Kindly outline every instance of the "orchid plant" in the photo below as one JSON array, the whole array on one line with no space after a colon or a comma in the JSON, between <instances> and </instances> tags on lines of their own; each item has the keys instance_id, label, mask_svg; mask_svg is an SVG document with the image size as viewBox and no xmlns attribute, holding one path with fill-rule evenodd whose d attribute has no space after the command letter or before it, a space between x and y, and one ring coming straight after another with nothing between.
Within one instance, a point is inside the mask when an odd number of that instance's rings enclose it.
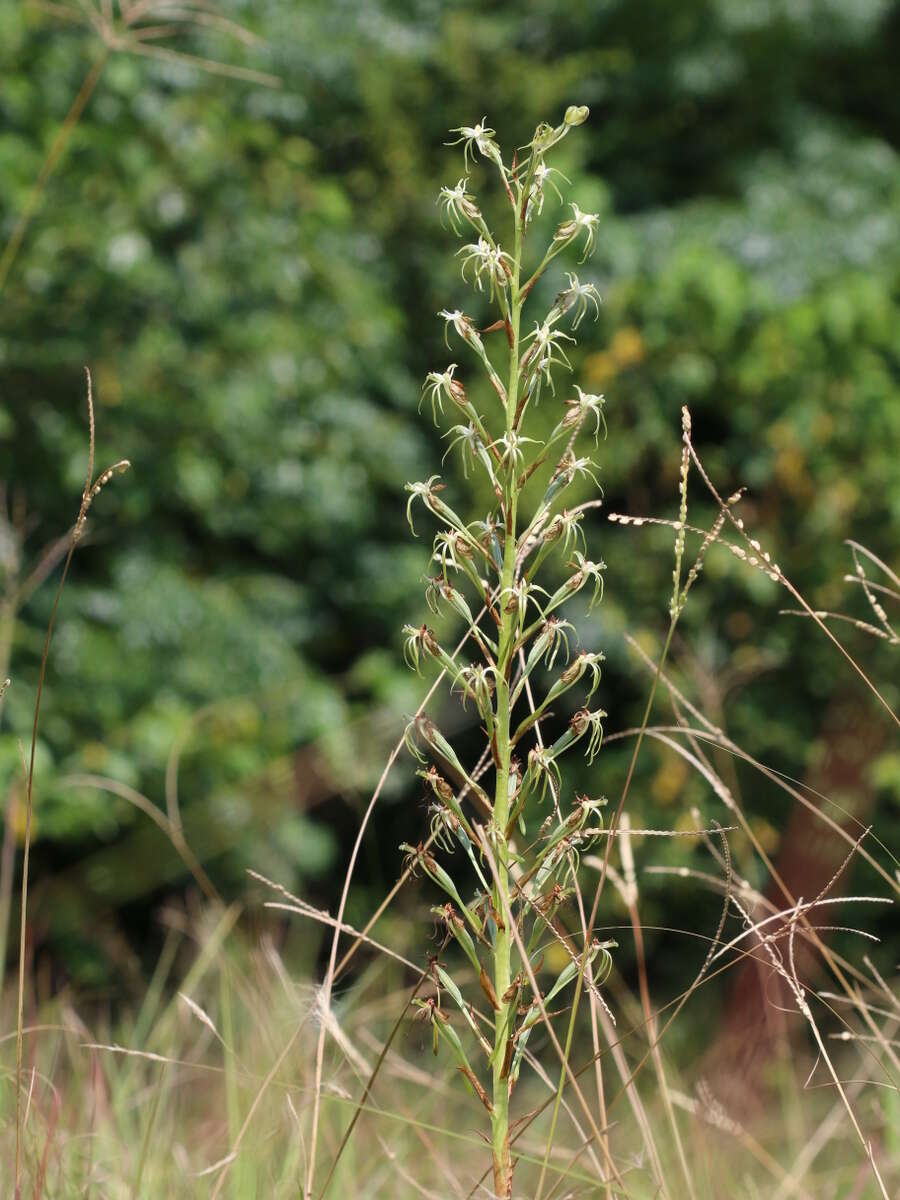
<instances>
[{"instance_id":1,"label":"orchid plant","mask_svg":"<svg viewBox=\"0 0 900 1200\"><path fill-rule=\"evenodd\" d=\"M602 598L604 563L587 559L579 508L565 509L566 491L579 476L597 481L594 461L576 452L580 434L599 442L605 399L577 388L559 404L554 375L571 368L567 350L575 341L562 322L576 329L587 313L599 314L599 292L572 273L543 318L523 332L522 309L555 256L577 245L584 260L594 248L599 218L573 204L530 275L526 270L526 239L549 188L560 195L547 159L554 147L588 116L588 108L572 106L558 126L539 125L527 147L507 165L487 120L455 129L467 174L438 197L452 231L473 236L459 251L463 279L490 298L498 319L482 329L460 309L441 311L448 343L451 333L469 351L490 385L491 409L476 407L456 362L428 374L422 392L437 423L447 407L460 419L448 430L449 453L459 452L466 478L473 470L485 474L495 501L485 520L467 521L446 502L439 476L407 485L409 527L418 504L438 522L426 599L435 614L445 605L463 620L466 632L460 654L447 653L429 626L405 628L405 658L415 671L430 659L443 671L464 706L478 712L486 742L480 761L469 769L431 719L420 716L407 729L407 741L430 793L431 835L424 844L403 846L409 862L445 894L434 912L444 932L443 949L455 943L480 985L489 1013L481 1018L440 954L430 961L434 995L417 1001L421 1017L432 1025L435 1050L447 1048L471 1091L490 1116L495 1195L511 1198L510 1100L527 1054L529 1035L587 969L596 988L611 970L610 943L589 942L580 952L565 944L570 960L543 992L537 983L546 942L556 936L553 915L572 890L580 853L598 830L600 801L582 797L566 804L559 759L578 743L593 761L602 741L604 710L588 705L600 685L603 654L585 650L570 658L572 626L558 611L584 589L592 606ZM503 249L469 190L468 168L482 157L497 171L510 210L511 238ZM528 436L529 418L547 391L561 415L547 438ZM581 708L551 738L552 706L576 686L586 689ZM440 860L461 850L476 885L471 899ZM538 582L539 571L555 551L569 571L564 582L550 591ZM491 334L502 349L492 356L485 341ZM551 678L542 697L537 681Z\"/></svg>"}]
</instances>

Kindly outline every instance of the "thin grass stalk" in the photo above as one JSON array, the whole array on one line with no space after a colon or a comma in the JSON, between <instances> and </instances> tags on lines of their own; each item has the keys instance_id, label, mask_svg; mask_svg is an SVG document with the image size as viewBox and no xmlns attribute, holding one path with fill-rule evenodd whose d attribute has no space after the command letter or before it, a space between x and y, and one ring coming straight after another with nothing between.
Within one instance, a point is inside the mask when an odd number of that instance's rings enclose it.
<instances>
[{"instance_id":1,"label":"thin grass stalk","mask_svg":"<svg viewBox=\"0 0 900 1200\"><path fill-rule=\"evenodd\" d=\"M36 747L41 705L53 632L61 598L75 551L93 501L112 476L131 466L125 459L104 471L94 480L95 447L95 424L90 372L86 370L89 429L89 447L88 468L77 519L72 529L60 579L55 594L42 651L35 702L30 753L26 767L23 754L23 771L25 779L25 825L20 910L16 1049L16 1118L15 1197L20 1200L21 1186L23 1123L21 1114L23 1050L25 959L30 848Z\"/></svg>"},{"instance_id":2,"label":"thin grass stalk","mask_svg":"<svg viewBox=\"0 0 900 1200\"><path fill-rule=\"evenodd\" d=\"M622 837L620 841L622 859L625 870L625 891L627 899L627 907L634 937L640 999L646 1025L659 1091L671 1130L685 1187L689 1196L695 1196L695 1190L669 1092L660 1046L661 1039L657 1034L655 1017L652 1008L649 989L642 927L638 909L638 890L630 842L630 821L627 813L623 813L621 824Z\"/></svg>"},{"instance_id":3,"label":"thin grass stalk","mask_svg":"<svg viewBox=\"0 0 900 1200\"><path fill-rule=\"evenodd\" d=\"M212 11L204 12L192 7L180 13L170 5L158 6L179 19L180 24L152 28L136 25L154 5L120 5L120 20L116 16L112 4L103 4L99 10L83 0L75 6L38 0L32 0L33 6L65 21L85 26L95 35L98 46L97 56L85 76L30 189L21 213L0 256L0 294L3 289L47 185L67 149L70 139L101 79L107 62L114 53L129 53L184 64L192 68L270 87L281 87L281 80L273 75L227 64L164 47L142 44L142 38L149 36L176 36L192 26L211 26L247 44L256 40L246 29Z\"/></svg>"},{"instance_id":4,"label":"thin grass stalk","mask_svg":"<svg viewBox=\"0 0 900 1200\"><path fill-rule=\"evenodd\" d=\"M545 1177L553 1145L558 1118L567 1076L564 1065L559 1076L551 1118L550 1128L547 1136L535 1200L542 1200ZM581 992L577 992L570 1011L563 1051L564 1063L568 1064L570 1058ZM609 1145L608 1140L604 1130L600 1146L605 1146L607 1159L609 1157ZM609 1185L607 1180L607 1194L609 1191Z\"/></svg>"},{"instance_id":5,"label":"thin grass stalk","mask_svg":"<svg viewBox=\"0 0 900 1200\"><path fill-rule=\"evenodd\" d=\"M598 1011L600 1007L595 993L592 966L588 963L586 969L590 1009L592 1043L595 1055L595 1077L602 1138L601 1151L607 1162L612 1162L607 1127L606 1104L600 1055ZM559 1109L563 1097L566 1075L564 1067L560 1072L551 1127L547 1140L538 1189L539 1199L552 1148ZM586 947L589 942L583 896L574 863L571 875L576 898L584 943ZM565 1060L569 1060L572 1040L581 992L576 990L566 1035ZM535 713L535 705L530 680L526 678L525 690L530 710ZM534 726L538 745L543 748L544 744L540 720ZM612 1172L605 1188L607 1200L612 1198L611 1184L613 1176ZM524 672L526 662L524 649L519 650L520 666Z\"/></svg>"},{"instance_id":6,"label":"thin grass stalk","mask_svg":"<svg viewBox=\"0 0 900 1200\"><path fill-rule=\"evenodd\" d=\"M0 993L5 979L5 968L8 943L15 861L15 829L14 825L15 805L13 788L9 788L3 818L3 835L0 847Z\"/></svg>"},{"instance_id":7,"label":"thin grass stalk","mask_svg":"<svg viewBox=\"0 0 900 1200\"><path fill-rule=\"evenodd\" d=\"M138 1200L142 1194L143 1178L146 1169L152 1137L169 1070L169 1063L162 1063L158 1075L153 1091L152 1099L142 1139L131 1190L131 1200Z\"/></svg>"},{"instance_id":8,"label":"thin grass stalk","mask_svg":"<svg viewBox=\"0 0 900 1200\"><path fill-rule=\"evenodd\" d=\"M319 1195L319 1200L324 1200L343 1153L369 1100L374 1084L395 1039L401 1028L410 1008L429 976L427 971L422 971L396 1021L383 1045L352 1116L338 1147Z\"/></svg>"},{"instance_id":9,"label":"thin grass stalk","mask_svg":"<svg viewBox=\"0 0 900 1200\"><path fill-rule=\"evenodd\" d=\"M568 1060L568 1055L559 1042L548 1013L530 959L518 928L518 923L514 921L508 898L501 913L512 932L512 940L516 943L525 973L540 1011L542 1020L566 1078L572 1086L590 1128L592 1137L602 1151L605 1141ZM492 875L496 878L498 868L485 833L481 830L481 847L490 867ZM621 1175L607 1151L607 1167L621 1185ZM555 1093L544 1103L543 1108L555 1101ZM507 1129L506 1147L509 1151L509 1135Z\"/></svg>"},{"instance_id":10,"label":"thin grass stalk","mask_svg":"<svg viewBox=\"0 0 900 1200\"><path fill-rule=\"evenodd\" d=\"M756 956L757 947L737 952L734 960L715 969L706 970L701 978L695 979L689 987L658 1008L657 1016L675 1009L658 1035L663 1038L670 1025L679 1014L684 1004L699 987L711 982L745 960ZM626 1071L622 1086L608 1099L608 1113L612 1112L624 1096L632 1096L634 1092L633 1084L640 1071L651 1058L648 1049L642 1059L631 1073ZM552 1094L519 1122L511 1139L513 1146L550 1107L554 1098ZM609 1037L610 1052L620 1051L630 1037L642 1033L646 1036L646 1026L642 1015L640 1021L634 1024L615 1038ZM474 1200L491 1171L488 1167L475 1183L466 1196L466 1200ZM593 1055L577 1068L573 1068L574 1079L580 1079L593 1067L595 1059ZM572 1156L570 1167L574 1165L588 1147L584 1143ZM602 860L597 859L597 868L602 870ZM657 1181L657 1194L661 1194L661 1187Z\"/></svg>"},{"instance_id":11,"label":"thin grass stalk","mask_svg":"<svg viewBox=\"0 0 900 1200\"><path fill-rule=\"evenodd\" d=\"M321 989L320 1002L326 1011L329 1006L336 973L337 955L341 928L355 866L366 830L391 769L402 751L405 739L401 737L392 751L367 806L353 846L345 875L331 946L329 961ZM317 1154L325 1043L327 1032L326 1022L321 1021L316 1048L313 1107L307 1175L304 1194L306 1200L312 1200ZM417 716L423 713L444 676L442 670L417 710ZM468 630L461 640L453 656L461 650L470 635Z\"/></svg>"},{"instance_id":12,"label":"thin grass stalk","mask_svg":"<svg viewBox=\"0 0 900 1200\"><path fill-rule=\"evenodd\" d=\"M234 1145L240 1128L240 1099L234 1048L235 1044L232 998L227 957L224 955L219 967L219 993L223 1036L225 1049L224 1056L226 1111L229 1142ZM246 1173L239 1163L232 1175L231 1191L235 1200L239 1200L247 1185Z\"/></svg>"},{"instance_id":13,"label":"thin grass stalk","mask_svg":"<svg viewBox=\"0 0 900 1200\"><path fill-rule=\"evenodd\" d=\"M22 1091L25 964L29 870L32 817L33 787L36 747L40 710L53 630L62 593L77 542L76 525L73 529L72 538L55 595L42 652L33 719L30 755L26 766L23 753L23 768L25 780L25 822L21 887L17 999L16 1074L16 1140L15 1163L15 1198L21 1200L22 1145L23 1131L21 1107ZM88 479L84 495L88 494L93 472L93 423L92 419L90 461ZM79 519L87 509L83 498Z\"/></svg>"},{"instance_id":14,"label":"thin grass stalk","mask_svg":"<svg viewBox=\"0 0 900 1200\"><path fill-rule=\"evenodd\" d=\"M10 681L7 677L15 632L17 615L24 603L65 555L69 538L59 538L43 551L36 564L23 581L20 578L20 563L25 521L24 504L18 502L13 504L13 511L9 524L11 550L7 550L7 589L0 608L0 681L0 713ZM4 828L2 846L0 850L0 991L4 982L15 863L15 836L16 794L12 786L8 792L3 821Z\"/></svg>"},{"instance_id":15,"label":"thin grass stalk","mask_svg":"<svg viewBox=\"0 0 900 1200\"><path fill-rule=\"evenodd\" d=\"M30 190L21 214L0 257L0 294L3 288L44 190L63 155L73 132L98 84L109 56L108 50L104 46L88 71L53 142L45 160Z\"/></svg>"},{"instance_id":16,"label":"thin grass stalk","mask_svg":"<svg viewBox=\"0 0 900 1200\"><path fill-rule=\"evenodd\" d=\"M660 1012L670 1007L674 1009L661 1032L655 1034L645 1015L642 1023L615 1039L608 1025L608 1016L601 1010L601 1016L610 1050L617 1064L623 1085L609 1103L607 1111L611 1111L623 1095L627 1095L642 1133L656 1180L659 1194L665 1194L665 1178L648 1120L639 1096L634 1085L638 1074L649 1059L653 1048L658 1045L693 993L703 982L728 968L724 967L710 974L709 969L716 948L719 944L729 906L731 891L731 864L726 841L722 830L723 853L726 867L725 898L717 929L701 968L689 988L663 1007ZM622 1046L627 1037L643 1028L647 1034L650 1046L636 1067L629 1072L622 1053ZM516 1134L517 1138L549 1106L549 1099L528 1117ZM576 1080L589 1069L600 1053L598 1053L575 1073ZM604 862L593 863L588 858L588 865L597 865L602 871ZM584 1145L573 1158L573 1164L584 1150ZM617 1174L617 1182L625 1186ZM466 1200L472 1200L474 1190ZM748 956L753 951L742 952Z\"/></svg>"},{"instance_id":17,"label":"thin grass stalk","mask_svg":"<svg viewBox=\"0 0 900 1200\"><path fill-rule=\"evenodd\" d=\"M874 696L893 722L900 727L900 715L894 710L875 684L844 646L837 639L821 618L776 564L772 564L774 574L812 621L818 626L851 668L859 677ZM735 517L728 503L723 500L703 465L692 443L687 439L690 453L705 485L722 512L740 537L750 547L751 553L758 553L758 547L744 529L743 521Z\"/></svg>"},{"instance_id":18,"label":"thin grass stalk","mask_svg":"<svg viewBox=\"0 0 900 1200\"><path fill-rule=\"evenodd\" d=\"M716 969L703 972L691 985L657 1010L658 1016L672 1008L673 1011L658 1036L661 1041L687 1001L700 985L711 982L740 962L756 955L756 947L739 952L735 960ZM612 1112L624 1096L634 1096L634 1084L638 1074L650 1060L651 1052L649 1048L631 1073L626 1070L622 1085L608 1101L608 1113ZM553 1101L552 1095L529 1114L516 1128L512 1139L513 1145L541 1115L549 1108ZM616 1039L610 1039L610 1052L620 1051L629 1037L639 1033L646 1033L646 1024L642 1016L641 1021L633 1025ZM575 1080L579 1079L595 1064L593 1055L573 1072ZM467 1195L466 1200L474 1200L489 1172L485 1171ZM568 1168L561 1169L562 1174L575 1165L587 1148L584 1144L573 1155ZM662 1194L662 1185L657 1180L657 1194ZM602 868L602 860L598 860L598 867Z\"/></svg>"},{"instance_id":19,"label":"thin grass stalk","mask_svg":"<svg viewBox=\"0 0 900 1200\"><path fill-rule=\"evenodd\" d=\"M271 1083L296 1043L305 1023L301 1021L297 1025L290 1037L282 1048L260 1085L244 1119L231 1144L231 1148L222 1165L210 1196L210 1200L218 1200L233 1165L239 1154L241 1145L254 1116Z\"/></svg>"}]
</instances>

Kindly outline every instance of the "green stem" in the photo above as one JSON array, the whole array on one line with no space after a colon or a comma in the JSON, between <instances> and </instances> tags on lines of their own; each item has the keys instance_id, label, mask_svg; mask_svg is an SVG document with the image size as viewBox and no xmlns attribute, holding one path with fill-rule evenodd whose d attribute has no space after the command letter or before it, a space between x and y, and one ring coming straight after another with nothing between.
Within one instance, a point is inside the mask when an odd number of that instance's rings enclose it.
<instances>
[{"instance_id":1,"label":"green stem","mask_svg":"<svg viewBox=\"0 0 900 1200\"><path fill-rule=\"evenodd\" d=\"M509 818L510 742L510 679L515 647L516 613L506 611L505 604L501 609L501 625L498 643L498 671L495 726L498 762L493 816L496 868L493 902L499 920L494 949L494 989L501 1006L495 1014L492 1110L492 1138L495 1192L500 1199L511 1195L512 1181L509 1136L509 1077L506 1069L507 1043L511 1031L510 1008L514 1001L502 1000L510 988L512 936L505 913L510 913L509 877L509 851L505 832ZM510 289L509 308L512 339L506 411L506 434L512 434L516 409L519 380L519 341L522 298L519 285L522 244L522 223L517 213L516 221L513 277ZM515 469L511 463L508 510L499 594L513 587L515 575L518 490Z\"/></svg>"}]
</instances>

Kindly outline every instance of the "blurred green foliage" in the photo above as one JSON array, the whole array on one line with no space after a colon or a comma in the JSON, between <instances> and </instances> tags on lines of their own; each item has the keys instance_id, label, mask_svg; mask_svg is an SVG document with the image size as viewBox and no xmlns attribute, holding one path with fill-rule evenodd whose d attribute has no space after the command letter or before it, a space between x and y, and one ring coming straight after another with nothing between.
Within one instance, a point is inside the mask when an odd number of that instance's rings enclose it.
<instances>
[{"instance_id":1,"label":"blurred green foliage","mask_svg":"<svg viewBox=\"0 0 900 1200\"><path fill-rule=\"evenodd\" d=\"M579 274L598 283L605 301L598 325L582 324L575 378L607 396L609 442L598 453L608 511L675 516L681 405L690 405L700 454L724 492L747 483L746 521L814 606L868 615L861 595L842 584L851 536L894 563L900 550L900 104L894 78L900 47L898 8L878 0L777 5L755 0L450 3L262 0L223 7L265 39L239 60L281 77L276 90L173 64L114 53L46 189L0 296L0 452L10 511L26 506L25 563L34 563L74 517L87 454L82 365L93 369L101 463L127 455L135 469L100 496L63 603L44 704L36 827L38 876L49 880L44 922L54 928L51 870L66 865L78 886L115 861L121 884L99 889L98 907L114 910L185 877L171 851L142 841L143 816L111 794L65 782L74 772L110 776L165 806L167 762L180 745L179 794L196 827L233 833L205 839L206 865L223 890L236 889L248 864L295 886L343 862L338 842L418 692L397 651L401 624L419 619L428 541L409 543L401 486L440 469L441 440L416 413L422 375L447 363L438 308L479 309L462 284L433 199L462 172L460 155L444 147L448 127L487 116L506 147L527 139L537 121L575 101L593 110L583 136L566 144L559 166L579 181L578 202L606 214L598 251ZM821 752L825 715L837 696L865 694L819 631L779 613L784 595L720 550L690 602L676 659L679 678L754 754L799 777ZM100 49L94 35L15 0L0 0L0 244L9 236L75 94ZM621 632L651 640L663 628L671 567L669 534L610 526L601 515L587 523L590 550L608 560L608 606L580 628L609 658L604 704L615 727L631 724L645 686ZM53 595L49 581L31 595L16 620L0 754L0 793L15 796L19 737L28 738L42 637ZM676 826L685 812L680 764L648 749L636 791L648 820ZM393 786L369 876L374 885L394 879L397 841L424 818L404 777ZM890 649L847 627L840 634L896 705L896 661ZM755 786L749 806L773 849L788 812L783 797ZM894 759L874 760L870 785L895 806L900 792ZM191 36L184 49L221 60L235 51L210 32ZM614 794L618 759L610 749L603 778L582 785ZM266 772L292 754L296 766L273 785ZM701 525L713 511L698 490L691 511ZM549 427L566 389L543 402ZM548 305L562 278L550 271L542 296ZM686 794L708 808L702 787Z\"/></svg>"}]
</instances>

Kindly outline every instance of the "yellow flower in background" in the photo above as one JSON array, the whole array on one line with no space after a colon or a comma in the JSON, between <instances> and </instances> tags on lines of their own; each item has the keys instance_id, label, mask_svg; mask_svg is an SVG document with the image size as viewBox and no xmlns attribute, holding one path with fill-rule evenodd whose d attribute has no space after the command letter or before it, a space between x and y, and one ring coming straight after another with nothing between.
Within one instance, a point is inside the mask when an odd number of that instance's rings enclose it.
<instances>
[{"instance_id":1,"label":"yellow flower in background","mask_svg":"<svg viewBox=\"0 0 900 1200\"><path fill-rule=\"evenodd\" d=\"M623 370L640 362L645 358L645 347L639 328L627 325L615 333L607 350L589 356L585 363L585 373L590 384L599 386L608 382Z\"/></svg>"},{"instance_id":2,"label":"yellow flower in background","mask_svg":"<svg viewBox=\"0 0 900 1200\"><path fill-rule=\"evenodd\" d=\"M651 793L655 801L662 805L669 805L681 796L686 780L688 768L687 762L674 752L669 752L664 755L663 761L654 776L651 785Z\"/></svg>"},{"instance_id":3,"label":"yellow flower in background","mask_svg":"<svg viewBox=\"0 0 900 1200\"><path fill-rule=\"evenodd\" d=\"M24 846L26 823L26 806L23 796L17 788L10 793L9 803L11 807L10 824L14 834L17 845ZM37 822L35 818L35 813L33 808L31 823L31 841L35 840Z\"/></svg>"},{"instance_id":4,"label":"yellow flower in background","mask_svg":"<svg viewBox=\"0 0 900 1200\"><path fill-rule=\"evenodd\" d=\"M630 326L626 326L615 332L610 347L610 352L620 367L626 367L641 362L645 356L643 339L638 328Z\"/></svg>"}]
</instances>

